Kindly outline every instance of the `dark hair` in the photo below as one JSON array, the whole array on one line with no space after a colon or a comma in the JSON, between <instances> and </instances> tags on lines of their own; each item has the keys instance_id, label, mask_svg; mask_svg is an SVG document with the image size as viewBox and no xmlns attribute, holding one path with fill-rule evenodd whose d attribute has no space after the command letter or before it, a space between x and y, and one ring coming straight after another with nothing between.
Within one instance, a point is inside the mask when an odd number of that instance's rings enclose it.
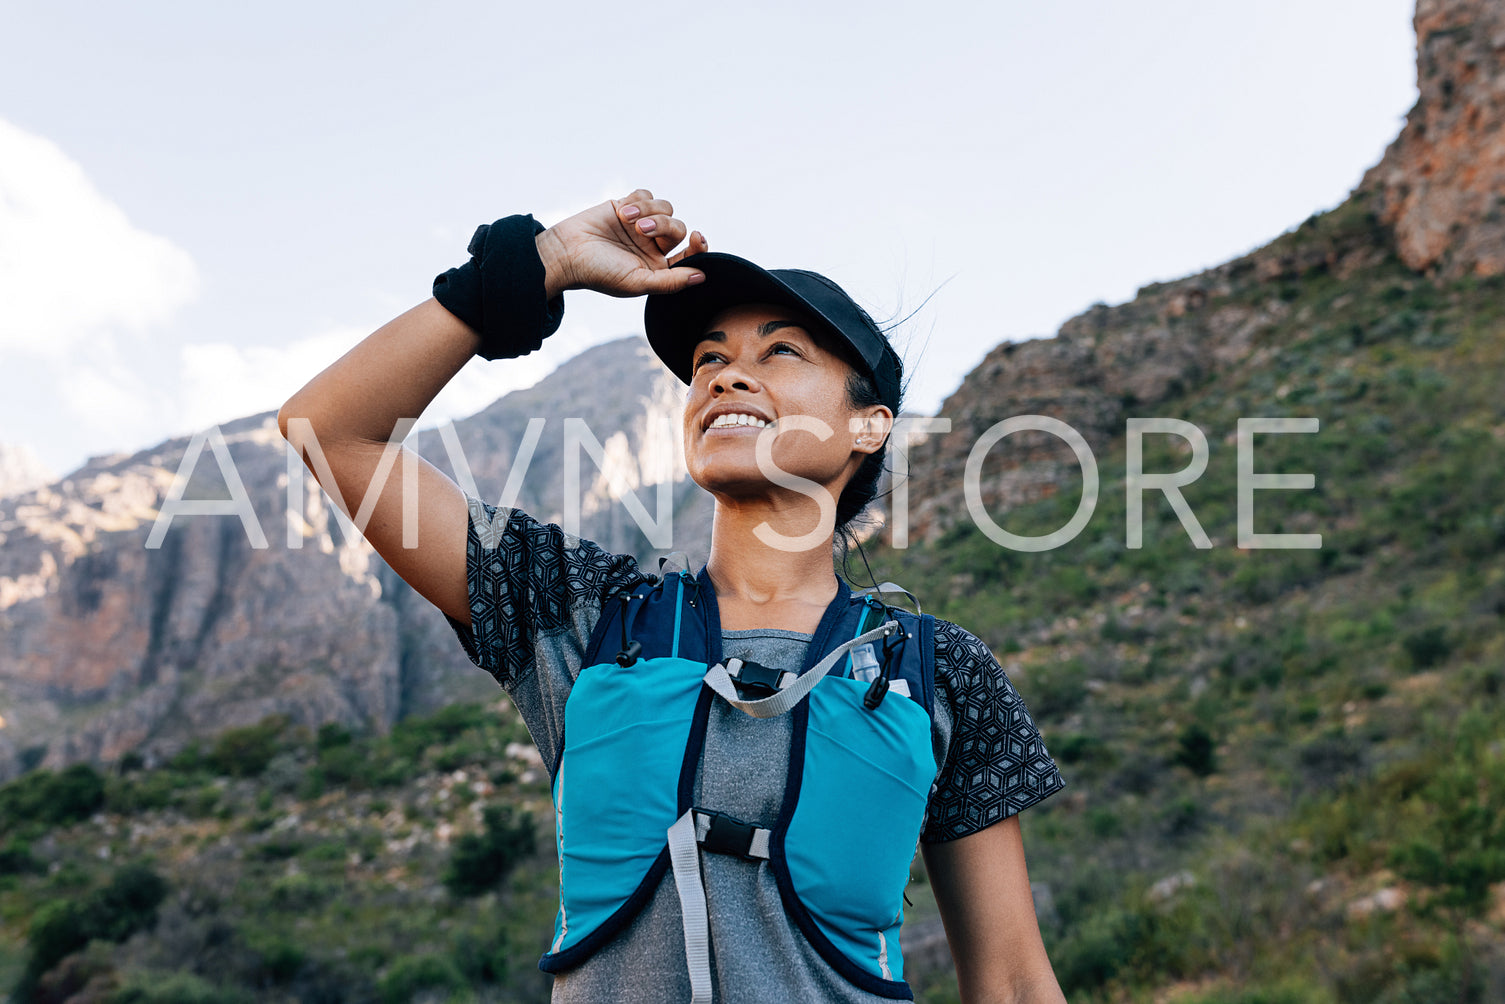
<instances>
[{"instance_id":1,"label":"dark hair","mask_svg":"<svg viewBox=\"0 0 1505 1004\"><path fill-rule=\"evenodd\" d=\"M866 457L845 487L837 501L835 517L835 535L848 549L854 541L851 526L865 509L878 496L878 486L885 469L890 437L885 437L883 444L874 452ZM853 361L847 378L846 389L849 407L864 408L885 403L880 395L874 380L863 369L860 361ZM901 389L903 376L901 362L899 376ZM902 407L902 388L898 406Z\"/></svg>"}]
</instances>

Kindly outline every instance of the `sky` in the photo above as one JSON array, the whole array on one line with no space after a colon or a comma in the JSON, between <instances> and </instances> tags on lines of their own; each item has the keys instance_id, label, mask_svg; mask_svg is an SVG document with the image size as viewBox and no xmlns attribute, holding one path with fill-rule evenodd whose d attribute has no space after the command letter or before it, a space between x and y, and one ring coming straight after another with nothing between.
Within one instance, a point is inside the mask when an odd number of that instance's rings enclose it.
<instances>
[{"instance_id":1,"label":"sky","mask_svg":"<svg viewBox=\"0 0 1505 1004\"><path fill-rule=\"evenodd\" d=\"M1124 302L1142 285L1188 274L1244 253L1344 199L1395 136L1416 97L1412 4L1403 0L1266 0L1254 5L1175 0L1057 2L672 5L492 3L94 3L0 3L0 444L26 444L58 475L97 455L131 450L278 406L308 378L385 321L425 298L434 275L459 262L476 224L524 211L547 223L638 187L651 188L718 249L773 267L809 267L834 277L881 321L917 312L894 335L911 373L907 411L933 415L987 350L1002 341L1044 336L1094 302ZM473 413L595 343L641 330L641 302L571 292L563 328L538 353L516 361L472 361L424 414L423 426Z\"/></svg>"}]
</instances>

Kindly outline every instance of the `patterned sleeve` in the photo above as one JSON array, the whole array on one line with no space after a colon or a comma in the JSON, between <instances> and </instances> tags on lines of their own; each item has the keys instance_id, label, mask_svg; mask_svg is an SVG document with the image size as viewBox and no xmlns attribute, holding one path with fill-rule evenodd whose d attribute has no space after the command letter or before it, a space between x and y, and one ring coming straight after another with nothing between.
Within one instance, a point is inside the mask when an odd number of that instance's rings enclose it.
<instances>
[{"instance_id":1,"label":"patterned sleeve","mask_svg":"<svg viewBox=\"0 0 1505 1004\"><path fill-rule=\"evenodd\" d=\"M950 729L942 766L930 798L922 840L931 843L956 839L979 831L1013 815L1064 788L1064 782L1026 706L987 646L972 634L949 622L937 620L935 648L936 700L939 716Z\"/></svg>"},{"instance_id":2,"label":"patterned sleeve","mask_svg":"<svg viewBox=\"0 0 1505 1004\"><path fill-rule=\"evenodd\" d=\"M583 652L606 598L643 580L634 558L605 551L595 543L568 535L558 525L541 523L520 510L503 510L472 497L468 498L467 571L471 618L470 627L449 620L469 658L511 691L537 670L537 659ZM578 663L568 671L571 681Z\"/></svg>"}]
</instances>

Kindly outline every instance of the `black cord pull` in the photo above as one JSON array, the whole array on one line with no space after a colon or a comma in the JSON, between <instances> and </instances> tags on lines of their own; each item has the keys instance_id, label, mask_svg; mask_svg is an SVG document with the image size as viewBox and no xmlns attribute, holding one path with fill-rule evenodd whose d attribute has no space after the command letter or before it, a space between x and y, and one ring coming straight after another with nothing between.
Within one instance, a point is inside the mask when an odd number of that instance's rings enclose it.
<instances>
[{"instance_id":1,"label":"black cord pull","mask_svg":"<svg viewBox=\"0 0 1505 1004\"><path fill-rule=\"evenodd\" d=\"M628 623L629 607L631 596L623 593L620 597L622 606L620 618L622 647L615 657L615 661L620 667L625 668L634 665L642 653L641 643L630 638Z\"/></svg>"},{"instance_id":2,"label":"black cord pull","mask_svg":"<svg viewBox=\"0 0 1505 1004\"><path fill-rule=\"evenodd\" d=\"M880 673L872 682L864 698L864 705L867 710L877 710L890 688L889 679L891 672L891 660L896 649L902 649L905 635L901 629L886 636L881 643L883 655ZM885 614L889 612L885 606Z\"/></svg>"}]
</instances>

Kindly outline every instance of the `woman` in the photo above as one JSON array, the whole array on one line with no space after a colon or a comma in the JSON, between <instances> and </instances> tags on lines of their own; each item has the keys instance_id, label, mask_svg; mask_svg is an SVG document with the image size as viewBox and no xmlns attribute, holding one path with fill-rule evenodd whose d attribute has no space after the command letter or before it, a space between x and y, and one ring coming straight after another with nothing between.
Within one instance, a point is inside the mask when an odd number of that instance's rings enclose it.
<instances>
[{"instance_id":1,"label":"woman","mask_svg":"<svg viewBox=\"0 0 1505 1004\"><path fill-rule=\"evenodd\" d=\"M542 967L554 973L556 1001L791 1000L869 1001L909 997L895 935L908 860L919 837L966 1001L1061 1001L1035 919L1016 812L1062 786L1027 711L985 646L962 629L851 594L832 569L833 537L871 497L899 400L901 366L884 335L834 283L811 272L768 272L735 257L711 254L703 235L688 234L669 203L642 189L545 229L517 216L478 230L468 263L435 279L435 297L380 328L289 399L278 417L285 436L292 418L308 418L335 482L324 487L346 502L367 492L396 422L419 414L474 353L493 359L531 352L558 323L566 289L648 297L645 323L653 349L689 386L683 437L689 474L717 503L707 567L659 582L627 558L471 498L427 462L393 465L364 533L391 567L449 617L470 657L509 690L553 774L562 872L560 917ZM403 491L416 488L419 547L403 547Z\"/></svg>"}]
</instances>

